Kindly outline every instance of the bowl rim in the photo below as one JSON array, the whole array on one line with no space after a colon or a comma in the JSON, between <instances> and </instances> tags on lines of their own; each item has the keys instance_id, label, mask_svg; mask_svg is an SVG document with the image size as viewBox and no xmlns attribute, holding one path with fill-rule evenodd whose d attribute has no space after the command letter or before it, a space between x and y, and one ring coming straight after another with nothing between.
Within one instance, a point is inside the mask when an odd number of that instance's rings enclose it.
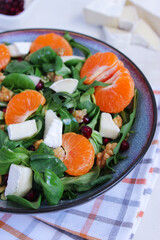
<instances>
[{"instance_id":1,"label":"bowl rim","mask_svg":"<svg viewBox=\"0 0 160 240\"><path fill-rule=\"evenodd\" d=\"M66 32L82 37L88 38L89 40L93 40L97 42L106 46L108 46L112 49L116 50L118 52L134 66L139 72L143 78L146 84L150 94L152 102L153 108L153 123L151 132L147 142L138 156L130 166L120 175L112 182L113 183L106 188L104 185L101 189L96 190L94 193L90 193L90 194L79 199L78 198L76 202L69 202L65 203L62 205L56 205L50 206L43 208L34 209L20 208L21 209L16 208L12 208L6 207L7 208L0 207L0 211L5 212L26 214L26 213L30 214L39 213L44 213L53 211L66 210L69 208L85 203L101 195L112 188L113 187L128 175L137 165L140 162L150 146L155 133L157 121L157 107L155 97L152 89L150 84L147 79L142 72L133 61L120 51L112 46L108 44L103 41L91 36L81 33L74 31L52 28L28 28L26 29L18 29L6 31L0 33L0 36L4 34L11 33L19 32L38 31L57 31L61 33L65 33Z\"/></svg>"}]
</instances>

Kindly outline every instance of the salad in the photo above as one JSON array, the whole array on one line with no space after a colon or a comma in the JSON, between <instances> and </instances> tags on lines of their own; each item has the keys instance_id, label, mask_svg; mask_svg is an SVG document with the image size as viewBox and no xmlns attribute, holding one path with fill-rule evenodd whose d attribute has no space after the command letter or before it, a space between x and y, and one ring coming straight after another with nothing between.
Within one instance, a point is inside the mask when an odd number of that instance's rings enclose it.
<instances>
[{"instance_id":1,"label":"salad","mask_svg":"<svg viewBox=\"0 0 160 240\"><path fill-rule=\"evenodd\" d=\"M137 103L137 91L134 86L134 82L129 72L115 54L110 52L92 54L88 48L77 42L66 32L63 37L53 33L46 34L38 36L33 42L20 42L0 44L0 79L1 85L0 98L0 198L5 201L9 200L27 208L36 209L44 202L50 205L56 205L62 200L70 200L76 198L79 192L87 191L96 186L110 180L115 171L114 166L127 157L127 151L129 147L128 136L133 133L131 129L134 122ZM78 48L84 57L73 55L73 48ZM122 153L126 151L126 156Z\"/></svg>"}]
</instances>

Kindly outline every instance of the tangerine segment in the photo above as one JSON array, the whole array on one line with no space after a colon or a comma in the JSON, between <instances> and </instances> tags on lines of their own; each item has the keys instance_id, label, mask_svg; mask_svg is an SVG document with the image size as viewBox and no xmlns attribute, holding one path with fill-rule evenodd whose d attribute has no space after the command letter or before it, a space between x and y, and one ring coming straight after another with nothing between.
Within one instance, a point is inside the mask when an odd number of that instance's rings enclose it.
<instances>
[{"instance_id":1,"label":"tangerine segment","mask_svg":"<svg viewBox=\"0 0 160 240\"><path fill-rule=\"evenodd\" d=\"M10 53L8 48L4 44L0 44L0 70L4 69L7 65L9 63L11 56L10 58Z\"/></svg>"},{"instance_id":2,"label":"tangerine segment","mask_svg":"<svg viewBox=\"0 0 160 240\"><path fill-rule=\"evenodd\" d=\"M81 78L86 77L85 81L83 82L86 84L90 84L94 82L95 80L100 81L105 81L109 78L122 66L122 62L120 62L115 54L111 52L107 52L103 53L98 52L87 59L82 68L80 72L80 76Z\"/></svg>"},{"instance_id":3,"label":"tangerine segment","mask_svg":"<svg viewBox=\"0 0 160 240\"><path fill-rule=\"evenodd\" d=\"M92 145L89 141L88 139L83 136L82 135L71 132L63 134L62 139L62 145L66 153L64 161L63 161L67 168L67 170L66 172L70 175L75 176L79 176L85 174L93 167L95 154L94 155L94 150Z\"/></svg>"},{"instance_id":4,"label":"tangerine segment","mask_svg":"<svg viewBox=\"0 0 160 240\"><path fill-rule=\"evenodd\" d=\"M73 55L73 51L72 48L68 42L61 36L54 33L48 33L50 34L46 34L38 36L32 43L31 45L30 52L32 53L46 46L49 46L54 50L58 49L57 50L62 48L64 51L63 56L68 55Z\"/></svg>"},{"instance_id":5,"label":"tangerine segment","mask_svg":"<svg viewBox=\"0 0 160 240\"><path fill-rule=\"evenodd\" d=\"M100 110L105 112L112 113L117 113L122 111L128 106L132 99L134 95L134 82L127 69L126 68L122 68L114 74L112 78L105 82L107 83L111 83L111 85L107 87L98 87L95 89L95 93L96 103L100 108Z\"/></svg>"},{"instance_id":6,"label":"tangerine segment","mask_svg":"<svg viewBox=\"0 0 160 240\"><path fill-rule=\"evenodd\" d=\"M5 122L7 125L11 124L24 122L29 116L37 110L40 105L44 105L46 100L45 99L42 94L34 90L27 90L25 91L20 93L16 95L10 100L6 110L5 117Z\"/></svg>"}]
</instances>

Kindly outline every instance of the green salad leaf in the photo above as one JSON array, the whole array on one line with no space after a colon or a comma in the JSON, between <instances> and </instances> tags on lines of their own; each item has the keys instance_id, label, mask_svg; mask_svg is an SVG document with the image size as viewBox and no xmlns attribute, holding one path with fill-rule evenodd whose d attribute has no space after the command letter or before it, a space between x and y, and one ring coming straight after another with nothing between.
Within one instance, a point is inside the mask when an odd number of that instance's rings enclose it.
<instances>
[{"instance_id":1,"label":"green salad leaf","mask_svg":"<svg viewBox=\"0 0 160 240\"><path fill-rule=\"evenodd\" d=\"M32 202L27 200L27 199L14 195L8 195L7 198L9 200L16 203L17 204L25 207L31 209L38 209L40 207L41 201L41 194L36 201Z\"/></svg>"},{"instance_id":2,"label":"green salad leaf","mask_svg":"<svg viewBox=\"0 0 160 240\"><path fill-rule=\"evenodd\" d=\"M9 62L5 69L6 72L9 73L16 73L31 74L31 76L34 72L33 67L29 62L25 61L19 61L15 60L10 62Z\"/></svg>"}]
</instances>

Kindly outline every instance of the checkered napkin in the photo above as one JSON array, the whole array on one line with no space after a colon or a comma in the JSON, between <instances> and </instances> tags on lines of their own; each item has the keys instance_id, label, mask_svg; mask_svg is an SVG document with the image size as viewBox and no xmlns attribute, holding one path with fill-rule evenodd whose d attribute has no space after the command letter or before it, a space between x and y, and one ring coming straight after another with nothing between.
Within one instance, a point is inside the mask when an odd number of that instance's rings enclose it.
<instances>
[{"instance_id":1,"label":"checkered napkin","mask_svg":"<svg viewBox=\"0 0 160 240\"><path fill-rule=\"evenodd\" d=\"M25 240L29 240L33 239L38 240L63 239L61 240L74 239L91 239L98 240L96 239L111 240L129 240L133 239L136 230L142 217L150 195L157 178L160 171L160 117L158 121L156 133L151 146L143 159L129 175L113 188L104 194L89 202L66 210L41 214L37 214L33 216L29 215L20 215L0 213L0 239L7 240L18 239ZM158 116L160 116L160 91L155 91L155 93L158 109Z\"/></svg>"}]
</instances>

